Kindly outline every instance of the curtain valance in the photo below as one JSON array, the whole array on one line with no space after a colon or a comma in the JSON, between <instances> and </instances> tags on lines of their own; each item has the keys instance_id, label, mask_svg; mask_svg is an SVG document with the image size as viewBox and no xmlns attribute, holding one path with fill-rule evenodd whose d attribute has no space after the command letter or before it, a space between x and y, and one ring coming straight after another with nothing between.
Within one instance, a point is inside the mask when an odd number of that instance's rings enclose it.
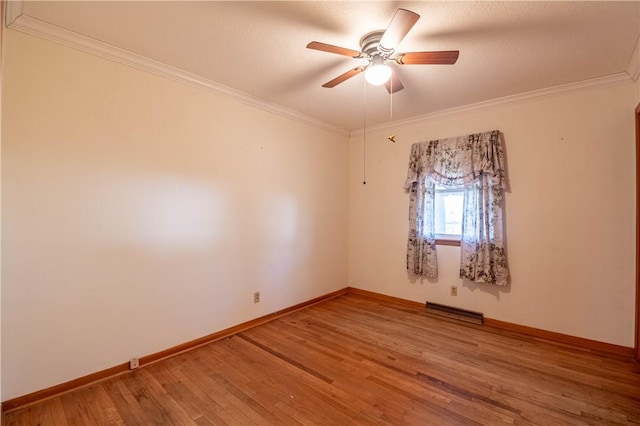
<instances>
[{"instance_id":1,"label":"curtain valance","mask_svg":"<svg viewBox=\"0 0 640 426\"><path fill-rule=\"evenodd\" d=\"M503 149L499 130L412 144L408 173L404 189L408 190L422 178L428 178L433 184L451 187L461 187L478 181L482 175L491 180L494 185L504 188L505 182Z\"/></svg>"}]
</instances>

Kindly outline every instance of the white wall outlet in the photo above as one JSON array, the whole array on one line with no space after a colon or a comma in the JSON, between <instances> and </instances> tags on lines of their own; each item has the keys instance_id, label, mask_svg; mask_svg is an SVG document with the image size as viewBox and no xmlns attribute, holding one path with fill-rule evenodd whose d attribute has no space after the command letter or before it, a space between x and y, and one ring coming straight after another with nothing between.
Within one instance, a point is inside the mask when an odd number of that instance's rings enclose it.
<instances>
[{"instance_id":1,"label":"white wall outlet","mask_svg":"<svg viewBox=\"0 0 640 426\"><path fill-rule=\"evenodd\" d=\"M139 368L139 358L131 358L129 362L129 368L132 370Z\"/></svg>"},{"instance_id":2,"label":"white wall outlet","mask_svg":"<svg viewBox=\"0 0 640 426\"><path fill-rule=\"evenodd\" d=\"M458 294L458 290L457 286L451 286L450 291L451 296L457 296Z\"/></svg>"},{"instance_id":3,"label":"white wall outlet","mask_svg":"<svg viewBox=\"0 0 640 426\"><path fill-rule=\"evenodd\" d=\"M254 304L260 302L260 292L254 292L253 296Z\"/></svg>"}]
</instances>

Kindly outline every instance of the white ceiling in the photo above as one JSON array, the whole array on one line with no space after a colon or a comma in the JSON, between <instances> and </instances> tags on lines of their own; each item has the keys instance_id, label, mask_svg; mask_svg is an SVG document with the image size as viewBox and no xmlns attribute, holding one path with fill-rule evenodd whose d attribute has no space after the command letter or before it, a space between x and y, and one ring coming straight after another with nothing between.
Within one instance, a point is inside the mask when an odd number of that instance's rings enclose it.
<instances>
[{"instance_id":1,"label":"white ceiling","mask_svg":"<svg viewBox=\"0 0 640 426\"><path fill-rule=\"evenodd\" d=\"M640 2L390 2L384 1L342 2L284 1L268 2L106 1L26 1L21 4L21 14L66 29L188 72L243 93L345 130L362 128L365 120L364 110L366 89L366 125L371 126L389 121L391 101L393 106L393 120L401 120L512 95L624 73L637 69L637 44L640 33ZM322 88L322 84L364 61L304 48L312 40L359 50L359 40L367 32L385 28L398 7L410 9L422 16L396 51L460 50L460 56L456 65L407 65L395 67L406 88L390 97L383 87L365 86L363 75L358 75L332 89Z\"/></svg>"}]
</instances>

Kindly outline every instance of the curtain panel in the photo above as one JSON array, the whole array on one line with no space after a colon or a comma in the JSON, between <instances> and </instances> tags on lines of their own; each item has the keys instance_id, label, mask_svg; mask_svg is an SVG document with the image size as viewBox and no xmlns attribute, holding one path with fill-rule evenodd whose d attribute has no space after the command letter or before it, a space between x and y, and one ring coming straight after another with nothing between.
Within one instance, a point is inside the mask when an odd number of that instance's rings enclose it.
<instances>
[{"instance_id":1,"label":"curtain panel","mask_svg":"<svg viewBox=\"0 0 640 426\"><path fill-rule=\"evenodd\" d=\"M435 186L464 188L464 200L462 224L460 278L497 285L507 285L508 271L503 239L503 226L502 217L505 181L504 156L500 132L495 130L488 132L418 143L412 145L405 189L409 192L410 203L409 212L409 231L407 251L407 269L412 275L437 277L437 259L434 224Z\"/></svg>"}]
</instances>

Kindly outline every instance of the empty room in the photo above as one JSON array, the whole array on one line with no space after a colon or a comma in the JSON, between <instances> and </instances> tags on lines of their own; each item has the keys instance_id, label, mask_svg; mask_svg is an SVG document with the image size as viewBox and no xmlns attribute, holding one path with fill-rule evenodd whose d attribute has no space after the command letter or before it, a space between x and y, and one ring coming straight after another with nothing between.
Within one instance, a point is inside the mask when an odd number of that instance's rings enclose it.
<instances>
[{"instance_id":1,"label":"empty room","mask_svg":"<svg viewBox=\"0 0 640 426\"><path fill-rule=\"evenodd\" d=\"M2 425L367 425L573 425L640 424L640 281L638 277L640 177L640 1L605 2L175 1L10 1L1 1L0 61L1 167L0 393Z\"/></svg>"}]
</instances>

